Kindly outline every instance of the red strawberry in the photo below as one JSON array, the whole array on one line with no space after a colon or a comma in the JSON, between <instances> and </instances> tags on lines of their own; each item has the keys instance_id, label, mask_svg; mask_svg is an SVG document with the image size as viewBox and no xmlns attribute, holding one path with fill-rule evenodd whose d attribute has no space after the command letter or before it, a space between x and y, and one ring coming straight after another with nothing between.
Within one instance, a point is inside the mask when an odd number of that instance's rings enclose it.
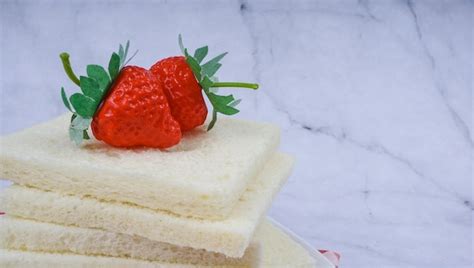
<instances>
[{"instance_id":1,"label":"red strawberry","mask_svg":"<svg viewBox=\"0 0 474 268\"><path fill-rule=\"evenodd\" d=\"M135 66L126 66L121 71L110 88L101 106L94 115L91 125L93 133L96 138L116 147L128 147L143 146L159 148L166 148L177 144L181 138L181 131L178 122L174 120L171 115L169 106L160 83L149 71L143 68Z\"/></svg>"},{"instance_id":2,"label":"red strawberry","mask_svg":"<svg viewBox=\"0 0 474 268\"><path fill-rule=\"evenodd\" d=\"M183 46L181 36L179 36L179 44L181 49L185 56L180 56L170 57L159 61L150 68L150 71L160 80L169 103L173 117L179 122L182 131L187 131L203 124L207 116L208 111L203 96L204 93L212 106L212 119L208 126L208 130L212 129L217 119L217 113L228 115L233 115L240 111L234 107L241 101L236 99L231 95L220 95L216 94L218 87L237 87L255 89L259 88L257 84L253 84L237 82L217 82L215 74L222 65L218 62L228 53L223 53L213 58L205 63L202 63L208 52L208 47L206 46L199 48L195 51L194 56L189 55L188 50Z\"/></svg>"},{"instance_id":3,"label":"red strawberry","mask_svg":"<svg viewBox=\"0 0 474 268\"><path fill-rule=\"evenodd\" d=\"M192 70L188 65L184 56L178 56L174 57L170 57L159 61L150 68L150 70L160 81L169 103L171 109L171 113L176 121L178 121L182 131L187 131L203 124L207 116L208 111L202 94L202 89L196 79Z\"/></svg>"},{"instance_id":4,"label":"red strawberry","mask_svg":"<svg viewBox=\"0 0 474 268\"><path fill-rule=\"evenodd\" d=\"M95 64L87 65L87 76L77 77L73 71L69 59L69 54L61 52L60 57L65 71L71 81L80 87L81 91L67 97L65 90L61 87L61 99L68 110L72 112L71 122L68 130L71 140L77 145L90 138L88 131L90 126L95 137L110 145L118 147L131 147L142 146L158 148L165 148L175 145L180 141L183 131L190 130L204 123L207 116L207 108L203 97L204 93L212 106L212 119L207 127L209 131L216 123L218 113L226 115L233 115L240 111L234 107L241 101L236 99L231 95L217 95L217 87L237 87L253 89L257 89L259 85L239 82L217 82L215 74L221 66L219 62L227 53L221 54L202 64L208 52L208 46L198 48L192 57L183 46L181 36L179 36L179 43L185 57L172 57L157 62L150 71L134 66L126 66L128 62L127 57L129 42L124 47L120 45L117 53L112 53L107 70L103 67Z\"/></svg>"}]
</instances>

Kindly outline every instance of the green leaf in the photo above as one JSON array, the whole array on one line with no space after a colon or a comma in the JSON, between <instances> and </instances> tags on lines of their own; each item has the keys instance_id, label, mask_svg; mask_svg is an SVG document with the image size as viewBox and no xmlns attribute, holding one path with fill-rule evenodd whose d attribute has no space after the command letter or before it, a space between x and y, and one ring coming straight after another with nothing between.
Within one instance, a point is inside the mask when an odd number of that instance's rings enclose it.
<instances>
[{"instance_id":1,"label":"green leaf","mask_svg":"<svg viewBox=\"0 0 474 268\"><path fill-rule=\"evenodd\" d=\"M218 102L226 105L230 103L235 100L233 96L234 95L229 95L225 96L221 95L211 94L211 98L216 99L214 100L220 101Z\"/></svg>"},{"instance_id":2,"label":"green leaf","mask_svg":"<svg viewBox=\"0 0 474 268\"><path fill-rule=\"evenodd\" d=\"M218 62L228 53L226 52L215 57L207 62L201 66L203 75L207 75L208 77L212 77L222 65Z\"/></svg>"},{"instance_id":3,"label":"green leaf","mask_svg":"<svg viewBox=\"0 0 474 268\"><path fill-rule=\"evenodd\" d=\"M225 52L221 54L208 61L206 64L209 63L216 63L220 62L221 59L229 53L227 52Z\"/></svg>"},{"instance_id":4,"label":"green leaf","mask_svg":"<svg viewBox=\"0 0 474 268\"><path fill-rule=\"evenodd\" d=\"M122 67L126 65L136 56L139 51L140 50L136 50L134 54L124 63Z\"/></svg>"},{"instance_id":5,"label":"green leaf","mask_svg":"<svg viewBox=\"0 0 474 268\"><path fill-rule=\"evenodd\" d=\"M75 129L70 127L69 130L69 136L72 141L78 146L82 143L84 135L84 131L83 130Z\"/></svg>"},{"instance_id":6,"label":"green leaf","mask_svg":"<svg viewBox=\"0 0 474 268\"><path fill-rule=\"evenodd\" d=\"M111 57L108 66L108 70L112 81L113 80L117 77L117 76L120 70L121 60L120 56L115 53L113 53Z\"/></svg>"},{"instance_id":7,"label":"green leaf","mask_svg":"<svg viewBox=\"0 0 474 268\"><path fill-rule=\"evenodd\" d=\"M129 58L127 59L130 45L130 41L128 39L124 49L122 45L120 43L118 54L116 53L119 57L119 70L118 72L129 62L133 59L138 52L138 50L136 50L134 54ZM111 80L113 80L115 78L111 76ZM109 67L110 65L110 60L109 62ZM110 73L110 68L109 71Z\"/></svg>"},{"instance_id":8,"label":"green leaf","mask_svg":"<svg viewBox=\"0 0 474 268\"><path fill-rule=\"evenodd\" d=\"M128 39L125 47L124 56L124 60L127 58L128 54L128 53L130 42Z\"/></svg>"},{"instance_id":9,"label":"green leaf","mask_svg":"<svg viewBox=\"0 0 474 268\"><path fill-rule=\"evenodd\" d=\"M81 116L76 116L72 121L70 125L70 127L75 129L82 130L87 130L89 127L92 121L92 119L90 118L84 118Z\"/></svg>"},{"instance_id":10,"label":"green leaf","mask_svg":"<svg viewBox=\"0 0 474 268\"><path fill-rule=\"evenodd\" d=\"M181 34L179 34L178 37L178 41L180 49L183 55L184 53L185 55L185 49L183 43Z\"/></svg>"},{"instance_id":11,"label":"green leaf","mask_svg":"<svg viewBox=\"0 0 474 268\"><path fill-rule=\"evenodd\" d=\"M194 56L198 63L201 63L204 58L205 58L208 53L208 46L204 46L204 47L199 48L195 51Z\"/></svg>"},{"instance_id":12,"label":"green leaf","mask_svg":"<svg viewBox=\"0 0 474 268\"><path fill-rule=\"evenodd\" d=\"M218 94L217 93L219 92L219 88L217 87L210 87L208 91L212 93Z\"/></svg>"},{"instance_id":13,"label":"green leaf","mask_svg":"<svg viewBox=\"0 0 474 268\"><path fill-rule=\"evenodd\" d=\"M206 92L217 93L218 93L219 89L218 87L213 87L211 86L215 83L213 82L217 82L217 77L214 76L210 78L206 76L204 76L204 78L202 80L201 85L203 88L204 90L204 84L207 88L205 90Z\"/></svg>"},{"instance_id":14,"label":"green leaf","mask_svg":"<svg viewBox=\"0 0 474 268\"><path fill-rule=\"evenodd\" d=\"M70 97L70 101L75 110L77 114L84 118L92 118L95 112L97 105L96 101L93 99L80 93L75 93Z\"/></svg>"},{"instance_id":15,"label":"green leaf","mask_svg":"<svg viewBox=\"0 0 474 268\"><path fill-rule=\"evenodd\" d=\"M210 131L214 126L217 120L217 113L215 109L214 108L212 115L212 119L209 125L208 126L207 131Z\"/></svg>"},{"instance_id":16,"label":"green leaf","mask_svg":"<svg viewBox=\"0 0 474 268\"><path fill-rule=\"evenodd\" d=\"M227 115L234 115L240 112L239 110L233 107L229 106L224 106L219 108L216 110L220 113Z\"/></svg>"},{"instance_id":17,"label":"green leaf","mask_svg":"<svg viewBox=\"0 0 474 268\"><path fill-rule=\"evenodd\" d=\"M83 130L83 139L86 140L90 140L90 136L88 134L87 130Z\"/></svg>"},{"instance_id":18,"label":"green leaf","mask_svg":"<svg viewBox=\"0 0 474 268\"><path fill-rule=\"evenodd\" d=\"M213 82L206 76L204 76L204 77L200 83L201 86L205 92L209 92L209 90L213 84Z\"/></svg>"},{"instance_id":19,"label":"green leaf","mask_svg":"<svg viewBox=\"0 0 474 268\"><path fill-rule=\"evenodd\" d=\"M217 95L213 93L208 93L207 95L211 103L216 111L223 114L228 115L233 115L239 112L239 110L228 105L232 102L235 101L234 97L231 95L225 96Z\"/></svg>"},{"instance_id":20,"label":"green leaf","mask_svg":"<svg viewBox=\"0 0 474 268\"><path fill-rule=\"evenodd\" d=\"M240 105L241 99L238 99L228 104L228 106L232 107L236 107L239 103Z\"/></svg>"},{"instance_id":21,"label":"green leaf","mask_svg":"<svg viewBox=\"0 0 474 268\"><path fill-rule=\"evenodd\" d=\"M186 61L192 70L195 76L198 81L201 81L201 67L197 61L193 57L188 54L186 49L185 48Z\"/></svg>"},{"instance_id":22,"label":"green leaf","mask_svg":"<svg viewBox=\"0 0 474 268\"><path fill-rule=\"evenodd\" d=\"M217 63L210 65L203 65L202 68L202 74L207 76L210 77L215 77L214 75L219 69L222 65L223 64Z\"/></svg>"},{"instance_id":23,"label":"green leaf","mask_svg":"<svg viewBox=\"0 0 474 268\"><path fill-rule=\"evenodd\" d=\"M79 116L74 113L71 118L71 123L69 127L69 133L70 139L76 143L78 146L82 141L79 137L81 129L84 128L82 131L82 139L84 140L88 140L91 138L90 137L87 132L88 126L89 126L92 119L85 119L81 117L81 120L85 122L75 121ZM75 125L79 125L77 124L84 125L85 123L85 128L84 126L80 127L73 127ZM74 121L74 125L73 124Z\"/></svg>"},{"instance_id":24,"label":"green leaf","mask_svg":"<svg viewBox=\"0 0 474 268\"><path fill-rule=\"evenodd\" d=\"M80 84L81 90L84 94L84 95L89 97L95 100L95 102L100 102L102 98L102 92L99 87L99 85L96 80L93 79L88 77L82 76L80 78Z\"/></svg>"},{"instance_id":25,"label":"green leaf","mask_svg":"<svg viewBox=\"0 0 474 268\"><path fill-rule=\"evenodd\" d=\"M103 67L98 65L88 65L87 68L87 75L91 78L95 79L98 83L102 92L104 92L107 88L110 81L109 75L107 73Z\"/></svg>"},{"instance_id":26,"label":"green leaf","mask_svg":"<svg viewBox=\"0 0 474 268\"><path fill-rule=\"evenodd\" d=\"M61 97L63 102L67 109L71 112L73 112L72 110L66 94L64 89L62 86L61 91Z\"/></svg>"},{"instance_id":27,"label":"green leaf","mask_svg":"<svg viewBox=\"0 0 474 268\"><path fill-rule=\"evenodd\" d=\"M120 62L119 65L122 65L125 60L125 56L126 58L124 51L124 49L121 43L119 46L119 49L118 54Z\"/></svg>"}]
</instances>

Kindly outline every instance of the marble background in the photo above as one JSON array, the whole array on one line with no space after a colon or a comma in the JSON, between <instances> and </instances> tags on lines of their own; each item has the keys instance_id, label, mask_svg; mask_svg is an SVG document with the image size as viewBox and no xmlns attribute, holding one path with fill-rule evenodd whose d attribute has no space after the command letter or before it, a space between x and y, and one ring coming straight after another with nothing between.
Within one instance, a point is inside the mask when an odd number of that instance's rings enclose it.
<instances>
[{"instance_id":1,"label":"marble background","mask_svg":"<svg viewBox=\"0 0 474 268\"><path fill-rule=\"evenodd\" d=\"M472 152L473 148L472 119L472 68L473 2L465 1L228 1L207 0L201 1L4 1L0 1L1 43L0 83L1 87L1 134L7 134L66 112L59 98L59 90L62 85L70 92L77 90L63 73L58 56L61 51L69 51L75 70L84 70L87 63L106 63L111 52L121 42L130 39L133 47L141 50L132 63L148 67L160 58L178 53L177 34L181 32L189 48L209 44L211 53L230 51L219 74L222 80L258 81L262 88L257 92L235 90L235 94L243 98L239 117L277 123L283 130L281 149L296 156L297 164L293 174L268 213L316 247L337 250L343 255L341 267L471 267L473 251L472 246Z\"/></svg>"}]
</instances>

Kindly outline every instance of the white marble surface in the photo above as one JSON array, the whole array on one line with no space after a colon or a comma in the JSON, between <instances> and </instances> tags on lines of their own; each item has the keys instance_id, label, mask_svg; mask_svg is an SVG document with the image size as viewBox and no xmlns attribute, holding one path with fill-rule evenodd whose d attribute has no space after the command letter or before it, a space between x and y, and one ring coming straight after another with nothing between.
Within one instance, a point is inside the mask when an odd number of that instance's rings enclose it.
<instances>
[{"instance_id":1,"label":"white marble surface","mask_svg":"<svg viewBox=\"0 0 474 268\"><path fill-rule=\"evenodd\" d=\"M84 70L86 63L105 63L118 43L130 38L133 47L141 50L132 63L148 67L159 58L179 53L175 37L181 32L190 48L209 43L212 52L230 51L219 74L222 80L257 80L262 86L257 93L235 90L242 99L240 117L277 123L283 128L282 149L295 155L298 161L292 176L274 203L270 214L316 247L337 250L342 254L342 267L472 267L472 151L473 147L472 122L472 67L473 3L468 1L249 1L67 1L0 1L1 41L1 134L9 133L66 112L59 98L59 87L64 85L70 93L75 88L62 72L57 54L65 50L70 52L75 70Z\"/></svg>"}]
</instances>

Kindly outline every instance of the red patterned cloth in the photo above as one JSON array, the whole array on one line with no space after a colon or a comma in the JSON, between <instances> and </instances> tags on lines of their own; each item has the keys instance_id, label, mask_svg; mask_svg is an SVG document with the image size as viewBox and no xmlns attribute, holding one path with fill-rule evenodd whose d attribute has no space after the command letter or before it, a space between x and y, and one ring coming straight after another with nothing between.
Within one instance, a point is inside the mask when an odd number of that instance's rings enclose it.
<instances>
[{"instance_id":1,"label":"red patterned cloth","mask_svg":"<svg viewBox=\"0 0 474 268\"><path fill-rule=\"evenodd\" d=\"M317 250L332 263L333 263L336 268L338 268L340 258L340 254L336 252L328 250Z\"/></svg>"}]
</instances>

